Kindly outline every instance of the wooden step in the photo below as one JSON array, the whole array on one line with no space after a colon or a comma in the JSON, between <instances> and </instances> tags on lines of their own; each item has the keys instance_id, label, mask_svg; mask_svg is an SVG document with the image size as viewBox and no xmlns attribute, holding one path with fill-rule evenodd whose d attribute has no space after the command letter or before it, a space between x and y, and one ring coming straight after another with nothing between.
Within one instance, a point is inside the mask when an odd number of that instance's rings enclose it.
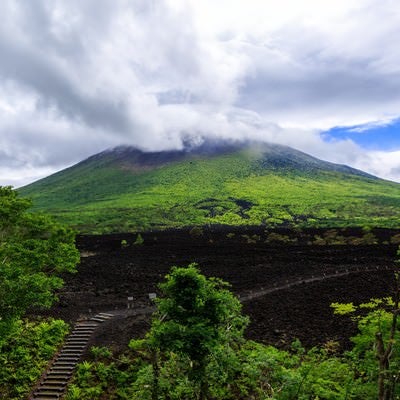
<instances>
[{"instance_id":1,"label":"wooden step","mask_svg":"<svg viewBox=\"0 0 400 400\"><path fill-rule=\"evenodd\" d=\"M92 331L96 329L99 325L97 322L96 325L84 326L75 326L71 332L71 333L75 331L84 330Z\"/></svg>"},{"instance_id":2,"label":"wooden step","mask_svg":"<svg viewBox=\"0 0 400 400\"><path fill-rule=\"evenodd\" d=\"M37 399L37 396L42 396L42 397L59 399L61 397L62 393L62 391L51 390L47 391L48 390L43 390L43 391L39 389L39 390L34 393L34 399Z\"/></svg>"},{"instance_id":3,"label":"wooden step","mask_svg":"<svg viewBox=\"0 0 400 400\"><path fill-rule=\"evenodd\" d=\"M63 349L63 350L67 350L82 351L85 349L86 345L82 344L83 345L66 345Z\"/></svg>"},{"instance_id":4,"label":"wooden step","mask_svg":"<svg viewBox=\"0 0 400 400\"><path fill-rule=\"evenodd\" d=\"M73 359L75 360L65 360L60 362L56 364L53 365L56 367L75 367L78 361L78 360Z\"/></svg>"},{"instance_id":5,"label":"wooden step","mask_svg":"<svg viewBox=\"0 0 400 400\"><path fill-rule=\"evenodd\" d=\"M72 371L75 367L75 365L67 365L65 366L55 366L51 367L50 371L55 372L67 372Z\"/></svg>"},{"instance_id":6,"label":"wooden step","mask_svg":"<svg viewBox=\"0 0 400 400\"><path fill-rule=\"evenodd\" d=\"M75 324L73 330L67 338L62 349L53 363L49 368L41 382L33 394L32 400L40 400L61 399L62 396L75 368L96 328L103 322L113 317L113 315L108 313L99 313L87 320L83 320Z\"/></svg>"},{"instance_id":7,"label":"wooden step","mask_svg":"<svg viewBox=\"0 0 400 400\"><path fill-rule=\"evenodd\" d=\"M60 355L58 356L71 356L76 355L80 356L82 353L82 351L74 349L69 349L71 350L64 350L58 354Z\"/></svg>"},{"instance_id":8,"label":"wooden step","mask_svg":"<svg viewBox=\"0 0 400 400\"><path fill-rule=\"evenodd\" d=\"M74 339L76 340L80 339L81 340L87 340L93 335L91 334L74 334L73 336L72 334L67 342L67 343L71 343L69 342Z\"/></svg>"},{"instance_id":9,"label":"wooden step","mask_svg":"<svg viewBox=\"0 0 400 400\"><path fill-rule=\"evenodd\" d=\"M45 376L46 378L44 379L47 379L49 377L59 377L70 376L72 374L72 370L66 372L54 371L49 370Z\"/></svg>"},{"instance_id":10,"label":"wooden step","mask_svg":"<svg viewBox=\"0 0 400 400\"><path fill-rule=\"evenodd\" d=\"M106 319L107 318L97 317L93 317L92 316L91 321L104 322Z\"/></svg>"},{"instance_id":11,"label":"wooden step","mask_svg":"<svg viewBox=\"0 0 400 400\"><path fill-rule=\"evenodd\" d=\"M76 360L80 359L81 355L80 353L78 354L74 353L72 354L60 354L56 361L54 362L63 361L72 360Z\"/></svg>"},{"instance_id":12,"label":"wooden step","mask_svg":"<svg viewBox=\"0 0 400 400\"><path fill-rule=\"evenodd\" d=\"M114 315L109 313L101 312L98 314L96 315L106 316L110 318L115 316Z\"/></svg>"},{"instance_id":13,"label":"wooden step","mask_svg":"<svg viewBox=\"0 0 400 400\"><path fill-rule=\"evenodd\" d=\"M44 384L46 385L41 385L38 391L43 392L62 392L64 391L64 387L62 386L56 386L50 385Z\"/></svg>"},{"instance_id":14,"label":"wooden step","mask_svg":"<svg viewBox=\"0 0 400 400\"><path fill-rule=\"evenodd\" d=\"M83 340L79 338L75 339L70 339L65 342L65 346L74 345L81 345L86 346L87 344L87 340Z\"/></svg>"},{"instance_id":15,"label":"wooden step","mask_svg":"<svg viewBox=\"0 0 400 400\"><path fill-rule=\"evenodd\" d=\"M65 379L64 380L57 377L58 378L46 378L43 382L44 385L52 385L65 386L67 383L69 379L69 377L65 377Z\"/></svg>"},{"instance_id":16,"label":"wooden step","mask_svg":"<svg viewBox=\"0 0 400 400\"><path fill-rule=\"evenodd\" d=\"M87 329L92 329L92 328L96 329L98 327L99 323L95 321L91 321L90 323L76 325L75 324L74 329L78 329L82 328Z\"/></svg>"},{"instance_id":17,"label":"wooden step","mask_svg":"<svg viewBox=\"0 0 400 400\"><path fill-rule=\"evenodd\" d=\"M92 335L92 332L88 333L84 332L80 333L79 332L75 333L70 333L72 334L68 337L70 338L82 337L81 336L87 337Z\"/></svg>"},{"instance_id":18,"label":"wooden step","mask_svg":"<svg viewBox=\"0 0 400 400\"><path fill-rule=\"evenodd\" d=\"M74 365L79 361L80 357L64 357L56 360L53 365L56 366L60 366L65 364L69 364Z\"/></svg>"}]
</instances>

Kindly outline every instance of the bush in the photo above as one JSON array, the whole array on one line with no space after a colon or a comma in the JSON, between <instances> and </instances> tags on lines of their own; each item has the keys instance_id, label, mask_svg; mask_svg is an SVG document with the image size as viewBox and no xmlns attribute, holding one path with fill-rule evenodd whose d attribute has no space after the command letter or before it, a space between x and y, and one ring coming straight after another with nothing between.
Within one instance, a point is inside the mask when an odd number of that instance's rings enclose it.
<instances>
[{"instance_id":1,"label":"bush","mask_svg":"<svg viewBox=\"0 0 400 400\"><path fill-rule=\"evenodd\" d=\"M53 221L47 216L31 213L28 210L31 204L29 200L19 198L17 193L9 187L0 187L0 261L0 317L0 337L6 333L8 324L21 317L29 307L50 307L55 298L54 291L62 286L63 282L60 276L62 272L76 272L75 267L80 257L74 243L75 237L71 230Z\"/></svg>"},{"instance_id":2,"label":"bush","mask_svg":"<svg viewBox=\"0 0 400 400\"><path fill-rule=\"evenodd\" d=\"M136 239L134 243L134 245L142 245L144 242L144 240L141 234L139 233L136 238Z\"/></svg>"},{"instance_id":3,"label":"bush","mask_svg":"<svg viewBox=\"0 0 400 400\"><path fill-rule=\"evenodd\" d=\"M27 320L19 320L13 323L12 329L8 338L0 338L0 398L10 400L19 400L27 397L31 387L40 377L44 369L62 343L65 336L68 332L69 328L65 322L60 320L50 320L44 321L31 322Z\"/></svg>"},{"instance_id":4,"label":"bush","mask_svg":"<svg viewBox=\"0 0 400 400\"><path fill-rule=\"evenodd\" d=\"M192 237L198 238L204 235L204 232L202 228L198 226L196 226L192 228L189 233Z\"/></svg>"}]
</instances>

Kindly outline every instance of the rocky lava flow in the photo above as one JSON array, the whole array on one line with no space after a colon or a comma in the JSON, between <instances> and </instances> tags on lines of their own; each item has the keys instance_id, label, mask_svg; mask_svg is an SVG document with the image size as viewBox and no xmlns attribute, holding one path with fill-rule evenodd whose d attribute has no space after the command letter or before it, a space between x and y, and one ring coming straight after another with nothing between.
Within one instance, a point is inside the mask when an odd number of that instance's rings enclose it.
<instances>
[{"instance_id":1,"label":"rocky lava flow","mask_svg":"<svg viewBox=\"0 0 400 400\"><path fill-rule=\"evenodd\" d=\"M127 234L80 237L77 242L83 256L77 274L65 276L66 285L59 295L60 301L50 310L50 314L71 321L95 312L127 309L127 297L133 297L133 307L139 311L104 325L97 331L92 344L114 346L117 350L125 347L130 338L142 336L149 328L150 314L139 310L149 306L148 293L157 292L157 286L173 265L184 266L195 261L205 275L219 277L230 283L233 291L243 299L251 294L276 288L263 296L255 296L244 301L243 312L250 316L251 322L246 334L249 338L283 347L288 346L294 338L298 338L308 347L336 339L345 347L349 346L348 338L356 332L354 324L346 317L334 316L330 307L331 302L364 302L371 298L390 295L394 284L393 272L397 246L387 244L350 246L346 245L326 246L310 245L301 241L294 245L272 245L266 242L263 231L249 232L244 236L236 232L234 236L226 231L218 230L194 234L184 230L147 233L142 234L144 241L142 245L134 244L137 235ZM255 240L247 240L250 233L259 235ZM388 232L382 231L381 243L388 236Z\"/></svg>"}]
</instances>

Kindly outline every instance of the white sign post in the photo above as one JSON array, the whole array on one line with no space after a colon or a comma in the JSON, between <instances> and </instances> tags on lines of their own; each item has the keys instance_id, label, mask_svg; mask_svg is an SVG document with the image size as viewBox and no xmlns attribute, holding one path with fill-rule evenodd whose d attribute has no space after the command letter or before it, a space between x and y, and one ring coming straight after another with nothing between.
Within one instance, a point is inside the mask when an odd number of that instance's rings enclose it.
<instances>
[{"instance_id":1,"label":"white sign post","mask_svg":"<svg viewBox=\"0 0 400 400\"><path fill-rule=\"evenodd\" d=\"M157 296L157 294L155 293L149 293L148 296L151 301L153 301Z\"/></svg>"}]
</instances>

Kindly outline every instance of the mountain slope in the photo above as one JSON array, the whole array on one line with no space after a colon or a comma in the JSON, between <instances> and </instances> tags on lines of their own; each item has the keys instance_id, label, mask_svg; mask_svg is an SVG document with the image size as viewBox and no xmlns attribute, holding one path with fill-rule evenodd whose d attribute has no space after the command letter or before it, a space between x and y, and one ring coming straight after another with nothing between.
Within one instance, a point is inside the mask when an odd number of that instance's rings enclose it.
<instances>
[{"instance_id":1,"label":"mountain slope","mask_svg":"<svg viewBox=\"0 0 400 400\"><path fill-rule=\"evenodd\" d=\"M37 210L49 212L61 220L76 226L83 232L107 232L183 226L187 225L220 224L240 225L246 224L322 226L368 225L398 227L400 212L400 185L379 179L352 168L322 161L285 146L261 144L215 143L208 142L199 147L167 152L145 153L130 147L121 147L97 154L72 167L20 189L22 195L32 197Z\"/></svg>"}]
</instances>

